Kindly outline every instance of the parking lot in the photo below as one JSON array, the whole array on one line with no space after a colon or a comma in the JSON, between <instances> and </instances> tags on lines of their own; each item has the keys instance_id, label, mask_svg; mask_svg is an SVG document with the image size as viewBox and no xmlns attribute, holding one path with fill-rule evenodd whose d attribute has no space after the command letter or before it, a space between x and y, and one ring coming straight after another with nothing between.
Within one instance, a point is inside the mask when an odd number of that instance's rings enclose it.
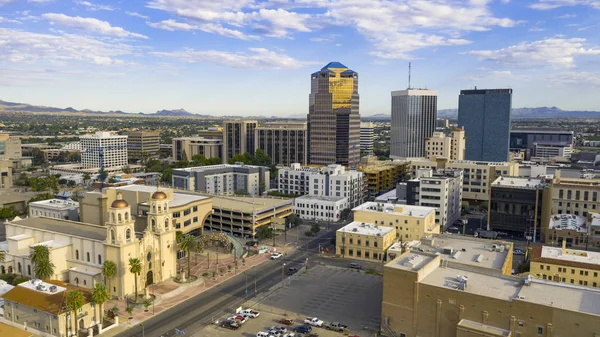
<instances>
[{"instance_id":1,"label":"parking lot","mask_svg":"<svg viewBox=\"0 0 600 337\"><path fill-rule=\"evenodd\" d=\"M326 322L340 322L349 326L350 335L371 336L379 328L382 296L382 276L368 274L351 269L320 265L312 268L305 274L301 271L286 280L284 289L278 289L258 303L251 301L243 308L250 307L260 312L260 316L254 319L250 319L238 330L233 331L218 327L210 326L199 332L196 336L220 336L224 337L243 336L256 336L257 332L278 324L279 318L292 318L300 325L306 316L317 317ZM319 337L336 336L342 336L338 333L320 328L315 328L312 332L317 332Z\"/></svg>"}]
</instances>

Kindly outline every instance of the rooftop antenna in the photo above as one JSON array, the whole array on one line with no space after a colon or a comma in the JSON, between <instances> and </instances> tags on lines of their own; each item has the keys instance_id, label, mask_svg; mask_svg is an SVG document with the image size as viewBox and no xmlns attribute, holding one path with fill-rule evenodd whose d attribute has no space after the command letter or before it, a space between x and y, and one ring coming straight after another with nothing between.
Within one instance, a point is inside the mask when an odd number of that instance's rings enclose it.
<instances>
[{"instance_id":1,"label":"rooftop antenna","mask_svg":"<svg viewBox=\"0 0 600 337\"><path fill-rule=\"evenodd\" d=\"M408 77L408 89L411 89L411 62L409 62Z\"/></svg>"}]
</instances>

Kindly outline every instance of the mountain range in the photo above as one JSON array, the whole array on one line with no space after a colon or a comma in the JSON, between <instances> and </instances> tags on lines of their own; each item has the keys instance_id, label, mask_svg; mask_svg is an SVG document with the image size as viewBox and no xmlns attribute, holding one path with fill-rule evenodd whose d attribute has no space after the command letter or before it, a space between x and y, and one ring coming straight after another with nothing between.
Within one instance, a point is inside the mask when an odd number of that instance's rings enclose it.
<instances>
[{"instance_id":1,"label":"mountain range","mask_svg":"<svg viewBox=\"0 0 600 337\"><path fill-rule=\"evenodd\" d=\"M532 108L514 108L512 111L512 118L600 118L600 111L573 111L565 110L555 107L534 107ZM120 110L112 111L97 111L86 109L78 110L71 107L63 108L30 105L25 103L17 103L0 100L0 111L15 112L46 113L74 113L97 114L129 114ZM159 110L154 113L145 113L139 112L138 114L146 116L179 117L215 117L210 115L202 115L189 112L184 109L180 109L168 110ZM380 113L372 115L362 115L360 119L375 121L389 120L392 116L388 114ZM458 109L442 109L438 111L438 118L457 118L458 113ZM307 114L297 114L289 116L274 116L270 118L286 118L305 119ZM263 116L250 116L253 118L267 118ZM227 117L244 117L242 116L224 116Z\"/></svg>"}]
</instances>

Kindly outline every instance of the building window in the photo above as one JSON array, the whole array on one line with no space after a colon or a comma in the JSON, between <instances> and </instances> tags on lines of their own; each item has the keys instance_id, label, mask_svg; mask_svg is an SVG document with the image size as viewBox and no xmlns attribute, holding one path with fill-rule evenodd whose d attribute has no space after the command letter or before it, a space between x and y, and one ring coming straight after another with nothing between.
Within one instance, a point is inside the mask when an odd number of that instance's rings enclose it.
<instances>
[{"instance_id":1,"label":"building window","mask_svg":"<svg viewBox=\"0 0 600 337\"><path fill-rule=\"evenodd\" d=\"M76 250L76 260L79 260L79 252L80 251Z\"/></svg>"},{"instance_id":2,"label":"building window","mask_svg":"<svg viewBox=\"0 0 600 337\"><path fill-rule=\"evenodd\" d=\"M538 326L537 329L537 334L540 336L544 335L543 334L543 327Z\"/></svg>"},{"instance_id":3,"label":"building window","mask_svg":"<svg viewBox=\"0 0 600 337\"><path fill-rule=\"evenodd\" d=\"M378 246L378 242L376 241L374 241L374 247L377 248Z\"/></svg>"},{"instance_id":4,"label":"building window","mask_svg":"<svg viewBox=\"0 0 600 337\"><path fill-rule=\"evenodd\" d=\"M90 253L88 252L86 253L87 261L88 262L90 262Z\"/></svg>"},{"instance_id":5,"label":"building window","mask_svg":"<svg viewBox=\"0 0 600 337\"><path fill-rule=\"evenodd\" d=\"M127 242L130 242L131 238L131 229L128 228L126 231L126 238Z\"/></svg>"},{"instance_id":6,"label":"building window","mask_svg":"<svg viewBox=\"0 0 600 337\"><path fill-rule=\"evenodd\" d=\"M28 275L31 276L31 265L27 265L27 267Z\"/></svg>"},{"instance_id":7,"label":"building window","mask_svg":"<svg viewBox=\"0 0 600 337\"><path fill-rule=\"evenodd\" d=\"M102 258L100 254L98 256L98 264L101 265L102 263Z\"/></svg>"}]
</instances>

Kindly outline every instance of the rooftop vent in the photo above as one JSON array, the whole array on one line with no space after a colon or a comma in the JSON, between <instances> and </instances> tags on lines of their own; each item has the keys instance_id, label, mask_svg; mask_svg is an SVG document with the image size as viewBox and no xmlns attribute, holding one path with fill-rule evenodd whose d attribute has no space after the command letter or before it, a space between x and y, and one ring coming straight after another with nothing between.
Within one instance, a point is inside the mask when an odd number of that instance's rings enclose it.
<instances>
[{"instance_id":1,"label":"rooftop vent","mask_svg":"<svg viewBox=\"0 0 600 337\"><path fill-rule=\"evenodd\" d=\"M49 287L49 291L53 293L57 292L57 286L55 285L53 285Z\"/></svg>"},{"instance_id":2,"label":"rooftop vent","mask_svg":"<svg viewBox=\"0 0 600 337\"><path fill-rule=\"evenodd\" d=\"M476 258L476 262L480 263L485 259L485 255L483 254L479 254Z\"/></svg>"},{"instance_id":3,"label":"rooftop vent","mask_svg":"<svg viewBox=\"0 0 600 337\"><path fill-rule=\"evenodd\" d=\"M357 232L359 230L357 228L353 228L352 230L353 232Z\"/></svg>"}]
</instances>

